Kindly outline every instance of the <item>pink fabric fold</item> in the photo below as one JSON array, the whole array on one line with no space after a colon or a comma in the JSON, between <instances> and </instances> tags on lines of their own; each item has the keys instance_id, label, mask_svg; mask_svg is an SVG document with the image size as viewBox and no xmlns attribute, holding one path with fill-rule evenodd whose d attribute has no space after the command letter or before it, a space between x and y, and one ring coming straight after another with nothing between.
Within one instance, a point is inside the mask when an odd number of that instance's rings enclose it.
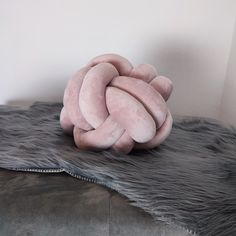
<instances>
[{"instance_id":1,"label":"pink fabric fold","mask_svg":"<svg viewBox=\"0 0 236 236\"><path fill-rule=\"evenodd\" d=\"M152 65L146 64L142 64L135 67L125 58L115 54L106 54L94 58L84 68L80 69L68 83L65 90L63 101L64 106L62 109L60 117L60 124L66 134L73 135L76 146L81 149L90 150L102 150L111 148L118 152L129 153L133 148L142 149L153 148L161 144L167 138L171 131L173 120L166 103L171 94L173 87L171 80L163 76L159 76L156 70Z\"/></svg>"}]
</instances>

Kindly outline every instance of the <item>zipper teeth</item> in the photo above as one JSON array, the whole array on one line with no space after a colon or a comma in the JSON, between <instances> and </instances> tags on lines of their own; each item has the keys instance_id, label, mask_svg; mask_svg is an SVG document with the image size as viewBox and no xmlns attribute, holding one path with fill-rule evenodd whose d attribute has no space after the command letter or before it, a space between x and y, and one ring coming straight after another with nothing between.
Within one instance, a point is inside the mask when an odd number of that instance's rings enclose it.
<instances>
[{"instance_id":1,"label":"zipper teeth","mask_svg":"<svg viewBox=\"0 0 236 236\"><path fill-rule=\"evenodd\" d=\"M44 173L58 173L65 172L74 177L85 181L94 183L98 183L99 182L95 179L79 175L73 173L69 171L64 169L65 168L57 168L47 169L31 168L9 168L9 169L17 171L33 172Z\"/></svg>"},{"instance_id":2,"label":"zipper teeth","mask_svg":"<svg viewBox=\"0 0 236 236\"><path fill-rule=\"evenodd\" d=\"M30 168L9 168L10 170L21 171L35 172L42 173L58 173L65 172L74 177L81 180L93 183L97 183L110 188L123 195L120 191L115 188L116 187L108 186L107 184L97 181L96 179L83 176L76 174L73 173L69 171L64 169L65 168L54 168L48 169ZM179 226L194 236L197 236L197 234L192 230L187 229L187 228Z\"/></svg>"},{"instance_id":3,"label":"zipper teeth","mask_svg":"<svg viewBox=\"0 0 236 236\"><path fill-rule=\"evenodd\" d=\"M67 170L64 170L65 172L76 178L89 182L94 183L98 183L98 181L92 178L90 178L83 176L75 174Z\"/></svg>"},{"instance_id":4,"label":"zipper teeth","mask_svg":"<svg viewBox=\"0 0 236 236\"><path fill-rule=\"evenodd\" d=\"M37 172L46 173L59 173L64 171L64 169L63 168L59 168L55 169L57 168L53 169L55 168L50 169L46 169L32 168L9 168L10 170L21 171Z\"/></svg>"}]
</instances>

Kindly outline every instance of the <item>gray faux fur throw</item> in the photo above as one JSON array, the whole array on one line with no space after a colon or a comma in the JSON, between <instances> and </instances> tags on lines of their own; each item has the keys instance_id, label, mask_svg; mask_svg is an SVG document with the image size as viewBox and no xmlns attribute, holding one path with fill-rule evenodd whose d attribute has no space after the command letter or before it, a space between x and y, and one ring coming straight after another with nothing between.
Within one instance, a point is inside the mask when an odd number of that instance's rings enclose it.
<instances>
[{"instance_id":1,"label":"gray faux fur throw","mask_svg":"<svg viewBox=\"0 0 236 236\"><path fill-rule=\"evenodd\" d=\"M74 146L73 138L65 135L59 125L59 113L63 104L57 103L36 103L27 110L0 106L0 167L5 169L38 171L43 170L61 172L66 172L75 177L80 177L106 186L117 191L128 198L132 204L141 208L152 215L156 219L176 224L200 236L236 236L236 131L232 128L227 128L212 120L196 118L188 118L175 120L171 134L166 141L157 148L149 151L134 151L128 155L119 155L109 151L97 152L80 151Z\"/></svg>"}]
</instances>

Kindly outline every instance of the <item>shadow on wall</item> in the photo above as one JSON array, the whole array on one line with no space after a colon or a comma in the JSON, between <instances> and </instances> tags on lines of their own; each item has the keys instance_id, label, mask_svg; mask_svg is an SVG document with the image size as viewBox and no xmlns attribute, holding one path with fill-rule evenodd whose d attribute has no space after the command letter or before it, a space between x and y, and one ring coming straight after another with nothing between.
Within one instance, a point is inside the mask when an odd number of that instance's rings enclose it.
<instances>
[{"instance_id":1,"label":"shadow on wall","mask_svg":"<svg viewBox=\"0 0 236 236\"><path fill-rule=\"evenodd\" d=\"M35 102L32 100L22 100L16 99L14 100L8 100L6 103L6 105L14 106L18 106L27 107L33 104Z\"/></svg>"},{"instance_id":2,"label":"shadow on wall","mask_svg":"<svg viewBox=\"0 0 236 236\"><path fill-rule=\"evenodd\" d=\"M215 73L211 67L213 62L210 61L208 54L209 54L207 45L199 45L194 43L194 40L188 39L184 40L170 39L158 43L154 42L149 43L151 46L150 51L148 48L145 52L145 59L156 67L160 75L168 76L172 81L174 85L174 90L168 103L171 109L172 113L179 115L184 115L203 116L217 118L220 100L216 91L215 91L213 78ZM214 97L208 98L210 93ZM156 47L156 51L152 49Z\"/></svg>"},{"instance_id":3,"label":"shadow on wall","mask_svg":"<svg viewBox=\"0 0 236 236\"><path fill-rule=\"evenodd\" d=\"M20 98L13 98L9 100L8 99L6 103L7 105L18 106L29 106L33 104L33 103L37 101L46 102L62 102L63 98L64 90L67 82L70 78L70 76L69 75L67 79L65 75L65 77L57 78L52 77L42 78L43 79L36 81L39 83L34 83L32 89L32 91L24 96L20 96Z\"/></svg>"}]
</instances>

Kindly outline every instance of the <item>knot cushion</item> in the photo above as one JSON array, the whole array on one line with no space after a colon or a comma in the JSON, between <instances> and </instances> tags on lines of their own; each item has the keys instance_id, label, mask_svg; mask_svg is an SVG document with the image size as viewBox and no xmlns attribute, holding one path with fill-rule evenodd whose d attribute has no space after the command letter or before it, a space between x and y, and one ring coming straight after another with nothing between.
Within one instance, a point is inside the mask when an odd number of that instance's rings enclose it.
<instances>
[{"instance_id":1,"label":"knot cushion","mask_svg":"<svg viewBox=\"0 0 236 236\"><path fill-rule=\"evenodd\" d=\"M60 123L65 133L73 135L76 146L81 149L92 150L102 150L111 148L116 151L124 153L129 153L133 148L138 149L147 149L156 147L165 140L171 131L173 119L166 103L172 91L173 87L172 82L167 78L163 76L158 76L156 69L152 65L146 64L141 64L135 67L125 58L115 54L106 54L94 58L84 67L78 71L68 83L65 90L63 100L63 106L60 116Z\"/></svg>"}]
</instances>

